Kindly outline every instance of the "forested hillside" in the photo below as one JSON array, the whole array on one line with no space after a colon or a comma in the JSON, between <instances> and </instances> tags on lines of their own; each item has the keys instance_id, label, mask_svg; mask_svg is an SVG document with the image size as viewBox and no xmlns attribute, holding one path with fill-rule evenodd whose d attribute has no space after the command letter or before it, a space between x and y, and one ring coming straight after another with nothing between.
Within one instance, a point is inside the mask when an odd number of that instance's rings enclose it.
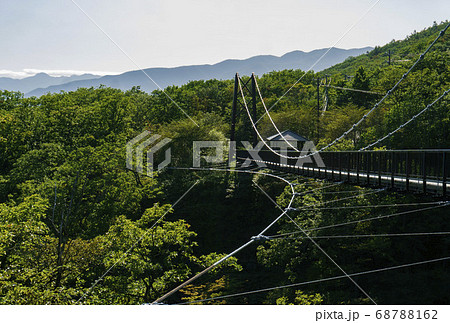
<instances>
[{"instance_id":1,"label":"forested hillside","mask_svg":"<svg viewBox=\"0 0 450 323\"><path fill-rule=\"evenodd\" d=\"M0 91L0 304L142 304L151 302L247 241L280 214L279 210L259 189L266 191L281 207L286 207L291 194L284 183L262 175L166 169L154 177L144 176L125 168L126 143L145 129L172 139L174 166L188 166L192 161L192 140L224 140L229 137L234 81L209 80L191 82L149 94L136 87L126 91L103 87L25 98L21 92ZM311 206L295 214L295 218L348 273L355 273L449 256L449 239L448 207L433 196L405 194L344 185L320 189L327 183L299 177L296 189L299 193L314 191L296 198L293 207ZM346 61L318 74L299 70L272 72L258 78L258 84L273 119L280 130L289 129L314 140L320 148L346 131L394 85L448 23L443 23ZM275 238L244 250L167 300L171 304L217 297L255 289L323 279L343 275L311 242L296 235L282 235L299 229L284 219L270 230ZM344 150L358 149L391 132L436 99L450 86L449 47L450 35L448 31L392 94L351 135L332 148ZM450 302L448 291L448 261L358 276L354 278L379 304L446 304ZM369 300L349 279L335 279L265 292L199 302L203 304L369 304ZM429 110L375 148L385 149L450 148L450 121L449 100L446 96ZM273 135L275 131L266 116L257 124L264 136ZM243 138L248 121L242 112L238 120L238 137ZM383 53L390 49L395 60L389 66ZM317 111L317 79L326 76L319 88L319 118ZM442 232L438 235L408 235L423 232ZM262 116L263 106L258 103L258 115ZM193 118L198 127L184 114L180 108ZM359 236L336 239L329 236ZM353 92L342 88L362 90L367 92ZM178 199L191 187L185 198Z\"/></svg>"}]
</instances>

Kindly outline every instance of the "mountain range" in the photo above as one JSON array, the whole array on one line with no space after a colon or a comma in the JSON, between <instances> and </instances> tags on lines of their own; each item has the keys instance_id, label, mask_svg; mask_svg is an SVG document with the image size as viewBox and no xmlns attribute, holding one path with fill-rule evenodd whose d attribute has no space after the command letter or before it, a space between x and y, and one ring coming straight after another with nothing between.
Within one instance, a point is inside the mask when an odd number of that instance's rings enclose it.
<instances>
[{"instance_id":1,"label":"mountain range","mask_svg":"<svg viewBox=\"0 0 450 323\"><path fill-rule=\"evenodd\" d=\"M90 74L76 75L60 77L54 77L49 75L45 73L39 73L33 76L21 79L17 79L5 77L0 77L0 90L17 91L24 93L27 93L34 90L38 88L53 86L60 86L64 84L76 81L90 80L101 77L94 75Z\"/></svg>"},{"instance_id":2,"label":"mountain range","mask_svg":"<svg viewBox=\"0 0 450 323\"><path fill-rule=\"evenodd\" d=\"M179 86L193 80L224 79L231 79L237 71L242 75L249 75L253 73L260 76L268 72L289 69L296 69L307 70L329 50L329 51L312 69L316 72L320 71L342 62L348 58L363 54L373 49L372 47L363 47L365 48L345 49L334 48L314 50L310 52L292 51L282 56L262 55L240 60L236 59L229 59L216 64L194 65L169 68L151 68L126 72L118 75L107 75L102 77L86 74L80 76L62 77L52 77L42 72L32 77L21 79L0 78L0 89L24 92L26 97L39 96L48 93L56 93L62 91L73 91L83 87L97 87L101 85L126 90L138 85L143 91L150 92L159 87L151 80L149 76L162 88L173 85Z\"/></svg>"}]
</instances>

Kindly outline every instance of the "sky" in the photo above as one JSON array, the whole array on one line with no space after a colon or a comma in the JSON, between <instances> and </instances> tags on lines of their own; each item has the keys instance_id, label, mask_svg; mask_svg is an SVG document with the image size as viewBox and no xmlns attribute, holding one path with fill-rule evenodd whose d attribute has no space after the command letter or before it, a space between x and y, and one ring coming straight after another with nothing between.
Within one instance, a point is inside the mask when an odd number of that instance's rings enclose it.
<instances>
[{"instance_id":1,"label":"sky","mask_svg":"<svg viewBox=\"0 0 450 323\"><path fill-rule=\"evenodd\" d=\"M332 47L349 48L382 45L394 39L403 39L415 30L419 31L432 25L434 21L440 22L450 18L450 1L443 0L248 0L51 0L0 0L0 76L20 78L33 75L42 71L55 76L89 73L102 74L115 74L140 68L165 67L200 64L212 64L228 59L242 59L257 55L267 54L279 56L294 50L310 51L315 49ZM366 14L375 2L374 7Z\"/></svg>"}]
</instances>

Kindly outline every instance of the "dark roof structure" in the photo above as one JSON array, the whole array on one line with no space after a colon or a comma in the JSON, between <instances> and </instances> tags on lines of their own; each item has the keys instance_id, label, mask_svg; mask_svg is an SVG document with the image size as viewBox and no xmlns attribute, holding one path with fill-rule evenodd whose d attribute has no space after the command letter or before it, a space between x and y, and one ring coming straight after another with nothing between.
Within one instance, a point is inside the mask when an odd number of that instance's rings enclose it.
<instances>
[{"instance_id":1,"label":"dark roof structure","mask_svg":"<svg viewBox=\"0 0 450 323\"><path fill-rule=\"evenodd\" d=\"M289 130L286 130L282 132L281 133L286 140L289 141L297 141L304 142L309 141L308 139L294 132ZM280 134L276 134L267 138L268 141L283 141L283 139Z\"/></svg>"}]
</instances>

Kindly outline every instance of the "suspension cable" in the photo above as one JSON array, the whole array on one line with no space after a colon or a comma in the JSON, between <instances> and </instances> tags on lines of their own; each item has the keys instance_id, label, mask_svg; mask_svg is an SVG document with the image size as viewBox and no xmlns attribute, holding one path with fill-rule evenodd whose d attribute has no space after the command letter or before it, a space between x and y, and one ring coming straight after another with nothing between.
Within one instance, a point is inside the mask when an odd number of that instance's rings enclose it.
<instances>
[{"instance_id":1,"label":"suspension cable","mask_svg":"<svg viewBox=\"0 0 450 323\"><path fill-rule=\"evenodd\" d=\"M417 212L426 211L438 208L449 206L450 202L442 202L435 206L430 207L411 210L400 212L393 213L391 214L357 220L324 226L316 227L303 230L308 232L326 229L338 227L353 224L357 224L370 221L393 217L395 216L409 214ZM284 233L276 235L271 236L271 238L277 238L300 233L302 232L298 231L293 231L295 232Z\"/></svg>"},{"instance_id":2,"label":"suspension cable","mask_svg":"<svg viewBox=\"0 0 450 323\"><path fill-rule=\"evenodd\" d=\"M257 174L261 174L273 177L282 180L287 183L290 187L292 192L292 196L290 200L287 208L273 221L257 235L252 237L249 241L244 244L227 255L223 257L202 271L181 284L176 287L150 304L158 304L165 300L165 299L178 291L185 286L191 283L211 270L232 256L253 243L253 242L261 239L264 233L280 219L285 215L288 209L290 209L295 197L295 191L291 183L285 179L281 177L267 173L263 173L259 172L242 170L230 169L201 168L197 168L191 167L185 168L171 167L171 169L197 170L222 171L239 172L244 173Z\"/></svg>"},{"instance_id":3,"label":"suspension cable","mask_svg":"<svg viewBox=\"0 0 450 323\"><path fill-rule=\"evenodd\" d=\"M314 208L314 206L308 209L305 209L305 211L309 211L328 210L351 209L366 208L376 208L389 207L410 206L430 205L443 204L442 200L437 202L429 202L415 203L393 204L388 204L366 205L345 206L329 207L322 207Z\"/></svg>"},{"instance_id":4,"label":"suspension cable","mask_svg":"<svg viewBox=\"0 0 450 323\"><path fill-rule=\"evenodd\" d=\"M353 235L332 235L318 236L314 236L314 239L329 239L352 238L362 238L385 237L400 237L419 236L423 236L446 235L450 235L450 232L446 231L447 232L420 232L398 233L376 234L371 234L361 235L357 234ZM267 240L282 239L298 239L303 240L308 238L304 236L293 237L275 238L271 236L266 236Z\"/></svg>"},{"instance_id":5,"label":"suspension cable","mask_svg":"<svg viewBox=\"0 0 450 323\"><path fill-rule=\"evenodd\" d=\"M347 273L329 254L325 252L321 246L299 225L293 218L288 215L290 214L286 214L286 215L292 223L299 228L304 235L334 264L345 276L347 278L373 303L377 306L377 304L367 292L350 276Z\"/></svg>"},{"instance_id":6,"label":"suspension cable","mask_svg":"<svg viewBox=\"0 0 450 323\"><path fill-rule=\"evenodd\" d=\"M412 117L406 122L401 125L397 128L385 136L370 144L365 147L360 149L360 151L362 151L372 147L383 141L391 136L414 120L429 109L436 103L442 99L444 97L450 92L450 89L447 89L446 91L431 103L429 104L423 109Z\"/></svg>"},{"instance_id":7,"label":"suspension cable","mask_svg":"<svg viewBox=\"0 0 450 323\"><path fill-rule=\"evenodd\" d=\"M185 286L191 283L211 270L238 252L250 245L255 241L261 240L265 240L266 238L263 234L276 223L285 215L289 217L292 221L287 212L294 209L291 206L296 196L294 186L291 182L279 176L268 173L264 173L252 171L232 169L201 168L187 167L168 167L168 169L206 171L222 171L237 172L255 174L261 174L273 177L281 180L287 183L290 187L292 195L287 208L283 210L281 214L260 232L258 235L254 236L247 242L229 254L223 257L210 266L175 288L170 291L150 304L159 304L167 298L178 291ZM336 200L328 201L318 205L321 205L351 198L356 198L364 195L373 194L381 191L385 189L381 189L373 192L358 195ZM342 271L345 273L339 265L317 245L322 252ZM364 294L370 298L353 280L349 277L348 277L358 288L362 290Z\"/></svg>"},{"instance_id":8,"label":"suspension cable","mask_svg":"<svg viewBox=\"0 0 450 323\"><path fill-rule=\"evenodd\" d=\"M341 275L337 276L319 279L279 286L266 288L238 293L220 296L197 300L181 303L178 305L191 304L198 303L208 301L217 300L240 296L270 291L279 289L295 287L310 284L342 279L347 277L345 275ZM394 266L377 269L354 273L349 274L351 277L364 275L381 272L404 268L425 264L435 263L436 262L448 260L450 259L450 257L443 257L434 259L417 262Z\"/></svg>"},{"instance_id":9,"label":"suspension cable","mask_svg":"<svg viewBox=\"0 0 450 323\"><path fill-rule=\"evenodd\" d=\"M322 148L311 153L308 153L304 155L296 156L297 157L283 155L277 152L270 147L263 139L256 127L255 123L252 118L250 112L246 103L245 98L242 92L242 87L239 80L239 85L244 102L245 107L253 128L263 143L270 151L279 156L284 158L291 159L300 159L309 157L315 155L336 144L336 143L344 138L365 120L366 120L369 115L380 106L382 102L394 92L402 81L408 76L419 62L423 60L425 56L442 36L445 34L446 30L450 27L450 23L448 23L445 28L442 29L434 40L428 47L419 57L406 73L404 73L394 86L389 90L386 93L369 111L365 113L361 119L355 123L346 131L340 136Z\"/></svg>"},{"instance_id":10,"label":"suspension cable","mask_svg":"<svg viewBox=\"0 0 450 323\"><path fill-rule=\"evenodd\" d=\"M293 223L301 230L302 230L304 234L333 264L359 289L362 293L370 299L370 301L377 305L377 304L359 284L354 281L338 263L326 252L325 251L314 239L308 235L298 223L294 220L292 218L289 214L286 213L286 217ZM255 183L262 192L281 210L283 209L259 186ZM291 209L287 208L286 211Z\"/></svg>"},{"instance_id":11,"label":"suspension cable","mask_svg":"<svg viewBox=\"0 0 450 323\"><path fill-rule=\"evenodd\" d=\"M155 221L149 229L145 230L144 234L138 239L137 239L131 247L127 249L123 255L115 262L110 266L107 269L91 286L77 301L77 304L84 300L89 293L94 289L99 282L103 280L106 275L118 264L125 259L134 248L144 239L161 220L186 196L199 182L198 180L171 206L168 210Z\"/></svg>"},{"instance_id":12,"label":"suspension cable","mask_svg":"<svg viewBox=\"0 0 450 323\"><path fill-rule=\"evenodd\" d=\"M320 190L336 186L343 184L345 182L340 182L336 183L324 186L310 190L303 192L299 192L293 193L297 196L300 196L314 192ZM351 191L354 192L356 191Z\"/></svg>"},{"instance_id":13,"label":"suspension cable","mask_svg":"<svg viewBox=\"0 0 450 323\"><path fill-rule=\"evenodd\" d=\"M280 131L273 120L266 106L259 87L258 83L256 82L256 78L254 74L253 75L254 81L260 98L263 106L270 120L270 121L277 132L286 143L297 152L299 152L299 150L290 143L284 136Z\"/></svg>"},{"instance_id":14,"label":"suspension cable","mask_svg":"<svg viewBox=\"0 0 450 323\"><path fill-rule=\"evenodd\" d=\"M358 92L369 94L381 95L385 95L383 93L371 91L358 89L342 87L330 85L320 85L320 86L329 88L333 88L343 90L349 91Z\"/></svg>"},{"instance_id":15,"label":"suspension cable","mask_svg":"<svg viewBox=\"0 0 450 323\"><path fill-rule=\"evenodd\" d=\"M305 75L310 71L334 48L363 18L380 2L380 0L376 0L362 16L343 34L333 45L326 50L324 54L317 59L314 64L310 66L298 80L269 108L269 112L289 91L290 91L302 80ZM255 123L257 124L265 115L262 115Z\"/></svg>"}]
</instances>

